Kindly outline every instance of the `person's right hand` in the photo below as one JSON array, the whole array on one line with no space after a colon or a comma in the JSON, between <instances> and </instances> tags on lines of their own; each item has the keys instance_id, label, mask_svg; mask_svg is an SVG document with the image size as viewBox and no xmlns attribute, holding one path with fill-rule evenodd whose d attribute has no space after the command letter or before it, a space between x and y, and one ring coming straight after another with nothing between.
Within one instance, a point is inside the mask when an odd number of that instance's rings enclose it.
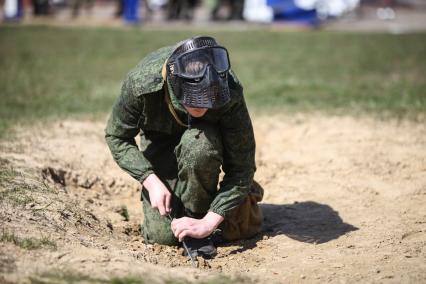
<instances>
[{"instance_id":1,"label":"person's right hand","mask_svg":"<svg viewBox=\"0 0 426 284\"><path fill-rule=\"evenodd\" d=\"M171 212L170 204L172 195L160 179L154 174L150 174L143 182L143 186L148 190L149 196L152 208L158 209L160 215L164 216Z\"/></svg>"}]
</instances>

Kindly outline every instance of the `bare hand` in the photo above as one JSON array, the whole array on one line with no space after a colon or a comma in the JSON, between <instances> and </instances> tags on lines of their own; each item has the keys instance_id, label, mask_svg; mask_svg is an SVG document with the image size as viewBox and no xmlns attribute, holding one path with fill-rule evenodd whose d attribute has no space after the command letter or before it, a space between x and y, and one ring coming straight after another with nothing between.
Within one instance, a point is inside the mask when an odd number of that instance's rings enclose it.
<instances>
[{"instance_id":1,"label":"bare hand","mask_svg":"<svg viewBox=\"0 0 426 284\"><path fill-rule=\"evenodd\" d=\"M179 218L172 221L171 226L173 232L176 238L178 238L180 242L187 236L199 239L204 238L210 235L224 219L222 216L212 212L210 212L202 219L197 219L186 217Z\"/></svg>"},{"instance_id":2,"label":"bare hand","mask_svg":"<svg viewBox=\"0 0 426 284\"><path fill-rule=\"evenodd\" d=\"M144 180L143 185L148 191L151 204L152 208L158 209L160 215L164 216L171 212L170 204L172 195L160 179L154 174L151 174Z\"/></svg>"}]
</instances>

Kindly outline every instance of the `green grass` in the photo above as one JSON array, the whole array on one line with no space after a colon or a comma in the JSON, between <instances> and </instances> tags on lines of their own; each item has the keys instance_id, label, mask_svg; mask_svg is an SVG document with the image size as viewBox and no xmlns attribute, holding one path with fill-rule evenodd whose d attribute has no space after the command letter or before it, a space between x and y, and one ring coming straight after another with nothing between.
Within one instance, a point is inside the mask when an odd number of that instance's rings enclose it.
<instances>
[{"instance_id":1,"label":"green grass","mask_svg":"<svg viewBox=\"0 0 426 284\"><path fill-rule=\"evenodd\" d=\"M325 112L387 114L393 116L414 117L420 113L424 115L426 108L426 34L360 34L317 32L289 33L257 29L245 31L230 31L196 32L214 36L229 49L232 65L244 87L248 104L251 109L262 112L327 111ZM121 79L149 51L194 35L192 31L162 31L52 28L48 27L3 27L0 31L0 81L1 93L0 116L0 133L5 133L5 129L17 123L28 124L41 119L63 118L73 116L97 118L106 115L119 92Z\"/></svg>"},{"instance_id":2,"label":"green grass","mask_svg":"<svg viewBox=\"0 0 426 284\"><path fill-rule=\"evenodd\" d=\"M81 273L70 271L53 271L30 277L30 284L53 284L65 283L69 284L78 283L103 284L140 284L149 283L153 282L137 276L102 278L92 277ZM247 278L242 277L234 279L224 276L211 277L207 279L201 279L193 281L178 278L172 279L166 279L157 277L156 278L156 283L175 284L220 284L233 283L237 284L248 283L253 283L253 281ZM153 273L152 275L148 275L148 277L154 277Z\"/></svg>"},{"instance_id":3,"label":"green grass","mask_svg":"<svg viewBox=\"0 0 426 284\"><path fill-rule=\"evenodd\" d=\"M11 166L10 162L0 157L0 207L4 202L16 206L24 207L30 203L37 203L35 197L35 193L43 194L55 191L47 185L43 180L39 180L32 174L17 170Z\"/></svg>"},{"instance_id":4,"label":"green grass","mask_svg":"<svg viewBox=\"0 0 426 284\"><path fill-rule=\"evenodd\" d=\"M48 248L54 250L58 249L57 248L57 244L53 241L46 237L44 237L40 239L32 237L27 237L23 238L19 237L12 233L7 232L3 232L0 236L0 242L8 242L27 250L33 250L43 248Z\"/></svg>"},{"instance_id":5,"label":"green grass","mask_svg":"<svg viewBox=\"0 0 426 284\"><path fill-rule=\"evenodd\" d=\"M69 284L78 283L109 283L101 279L94 278L80 273L70 272L64 271L66 272L59 272L50 272L44 273L40 275L33 276L29 278L31 284L54 284L65 283Z\"/></svg>"},{"instance_id":6,"label":"green grass","mask_svg":"<svg viewBox=\"0 0 426 284\"><path fill-rule=\"evenodd\" d=\"M34 202L34 199L31 194L32 190L36 188L30 184L25 182L22 177L22 173L16 170L10 166L7 160L0 159L0 205L3 201L14 205L23 207L29 203Z\"/></svg>"}]
</instances>

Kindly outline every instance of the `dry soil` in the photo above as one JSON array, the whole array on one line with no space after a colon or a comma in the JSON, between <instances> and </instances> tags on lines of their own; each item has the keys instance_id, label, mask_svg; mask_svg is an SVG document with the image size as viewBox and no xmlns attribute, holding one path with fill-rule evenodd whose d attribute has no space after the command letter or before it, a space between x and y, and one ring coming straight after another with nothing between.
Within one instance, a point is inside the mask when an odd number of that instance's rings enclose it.
<instances>
[{"instance_id":1,"label":"dry soil","mask_svg":"<svg viewBox=\"0 0 426 284\"><path fill-rule=\"evenodd\" d=\"M262 232L253 239L225 244L218 248L218 255L215 259L206 261L200 259L195 269L183 255L181 248L144 244L139 232L139 225L143 217L140 202L140 186L115 165L103 138L104 121L61 121L43 125L15 128L14 138L0 141L0 153L2 170L0 220L2 239L0 246L0 282L25 283L40 281L55 281L52 275L65 272L76 273L98 279L134 275L157 283L173 277L193 281L223 275L234 281L269 283L322 282L345 283L365 282L382 283L426 283L426 124L412 121L380 120L367 117L340 117L310 114L300 114L292 116L276 115L272 117L257 116L253 119L257 144L257 170L255 179L266 191L261 205L265 218ZM47 244L32 250L23 248L10 240L10 235L19 241L27 238L46 239L57 246Z\"/></svg>"}]
</instances>

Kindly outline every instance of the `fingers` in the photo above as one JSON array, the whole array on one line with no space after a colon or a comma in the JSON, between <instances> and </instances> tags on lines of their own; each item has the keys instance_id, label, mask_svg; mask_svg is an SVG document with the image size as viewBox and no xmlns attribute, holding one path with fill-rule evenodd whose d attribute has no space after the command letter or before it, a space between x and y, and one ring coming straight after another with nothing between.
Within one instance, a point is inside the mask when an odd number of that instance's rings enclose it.
<instances>
[{"instance_id":1,"label":"fingers","mask_svg":"<svg viewBox=\"0 0 426 284\"><path fill-rule=\"evenodd\" d=\"M151 207L154 209L158 209L160 216L164 216L171 212L171 196L170 192L165 194L161 194L153 195L155 194L150 194L151 202Z\"/></svg>"},{"instance_id":2,"label":"fingers","mask_svg":"<svg viewBox=\"0 0 426 284\"><path fill-rule=\"evenodd\" d=\"M171 223L171 227L173 232L178 228L180 227L185 228L186 226L186 228L192 225L192 222L190 222L190 218L186 217L181 217L183 218L179 218L173 219L173 221Z\"/></svg>"},{"instance_id":3,"label":"fingers","mask_svg":"<svg viewBox=\"0 0 426 284\"><path fill-rule=\"evenodd\" d=\"M170 213L171 211L170 205L171 203L171 194L167 192L167 193L162 196L162 201L159 205L158 208L160 215L164 216Z\"/></svg>"},{"instance_id":4,"label":"fingers","mask_svg":"<svg viewBox=\"0 0 426 284\"><path fill-rule=\"evenodd\" d=\"M171 228L174 235L177 238L181 241L187 236L189 236L196 237L197 233L196 222L195 223L193 218L183 217L178 219L174 219L171 223Z\"/></svg>"},{"instance_id":5,"label":"fingers","mask_svg":"<svg viewBox=\"0 0 426 284\"><path fill-rule=\"evenodd\" d=\"M179 227L175 228L174 233L174 235L177 239L179 235L179 234L185 230L186 229L182 227Z\"/></svg>"},{"instance_id":6,"label":"fingers","mask_svg":"<svg viewBox=\"0 0 426 284\"><path fill-rule=\"evenodd\" d=\"M166 214L171 212L171 194L167 188L164 184L155 174L151 174L144 180L143 184L148 191L151 203L152 208L158 209L160 215L165 216Z\"/></svg>"},{"instance_id":7,"label":"fingers","mask_svg":"<svg viewBox=\"0 0 426 284\"><path fill-rule=\"evenodd\" d=\"M166 214L166 209L164 205L165 201L164 203L164 199L163 198L163 202L159 202L158 207L159 212L161 216L165 216Z\"/></svg>"},{"instance_id":8,"label":"fingers","mask_svg":"<svg viewBox=\"0 0 426 284\"><path fill-rule=\"evenodd\" d=\"M170 208L171 203L171 199L172 195L171 194L167 194L165 200L165 207L166 213L170 213L171 211L171 206Z\"/></svg>"},{"instance_id":9,"label":"fingers","mask_svg":"<svg viewBox=\"0 0 426 284\"><path fill-rule=\"evenodd\" d=\"M173 219L171 223L171 227L173 234L176 229L176 223L178 219Z\"/></svg>"},{"instance_id":10,"label":"fingers","mask_svg":"<svg viewBox=\"0 0 426 284\"><path fill-rule=\"evenodd\" d=\"M192 229L191 228L183 227L179 227L175 229L174 233L175 237L179 239L180 243L184 238L186 236L191 236Z\"/></svg>"},{"instance_id":11,"label":"fingers","mask_svg":"<svg viewBox=\"0 0 426 284\"><path fill-rule=\"evenodd\" d=\"M191 236L190 230L186 230L182 231L179 235L175 236L179 239L179 242L182 242L186 236Z\"/></svg>"},{"instance_id":12,"label":"fingers","mask_svg":"<svg viewBox=\"0 0 426 284\"><path fill-rule=\"evenodd\" d=\"M181 232L190 228L190 226L184 222L182 222L184 218L178 218L180 219L175 219L173 220L171 225L173 233L174 233L175 237L179 237L178 236Z\"/></svg>"}]
</instances>

